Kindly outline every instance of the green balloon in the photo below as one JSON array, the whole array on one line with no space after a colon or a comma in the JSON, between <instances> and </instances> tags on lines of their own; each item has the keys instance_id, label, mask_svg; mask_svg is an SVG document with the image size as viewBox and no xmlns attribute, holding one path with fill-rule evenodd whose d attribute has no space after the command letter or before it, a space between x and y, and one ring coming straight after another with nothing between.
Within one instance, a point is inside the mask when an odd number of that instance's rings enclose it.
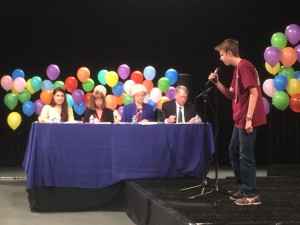
<instances>
[{"instance_id":1,"label":"green balloon","mask_svg":"<svg viewBox=\"0 0 300 225\"><path fill-rule=\"evenodd\" d=\"M285 46L286 48L287 42L287 37L285 36L286 35L280 32L276 32L278 33L273 34L271 38L271 45L278 48L280 50L282 50Z\"/></svg>"},{"instance_id":2,"label":"green balloon","mask_svg":"<svg viewBox=\"0 0 300 225\"><path fill-rule=\"evenodd\" d=\"M272 97L272 104L278 109L283 111L284 110L288 107L289 103L289 96L286 92L282 91L277 91Z\"/></svg>"},{"instance_id":3,"label":"green balloon","mask_svg":"<svg viewBox=\"0 0 300 225\"><path fill-rule=\"evenodd\" d=\"M124 105L130 104L134 102L133 98L129 95L127 94L125 94L123 98L123 101Z\"/></svg>"},{"instance_id":4,"label":"green balloon","mask_svg":"<svg viewBox=\"0 0 300 225\"><path fill-rule=\"evenodd\" d=\"M20 102L23 103L30 100L31 96L30 92L26 89L25 88L22 92L18 93L18 96L17 96Z\"/></svg>"},{"instance_id":5,"label":"green balloon","mask_svg":"<svg viewBox=\"0 0 300 225\"><path fill-rule=\"evenodd\" d=\"M158 87L164 94L170 87L170 82L168 78L164 77L163 77L159 79L158 82Z\"/></svg>"},{"instance_id":6,"label":"green balloon","mask_svg":"<svg viewBox=\"0 0 300 225\"><path fill-rule=\"evenodd\" d=\"M64 89L65 91L65 86L63 81L55 81L55 83L53 85L53 90L57 88L58 87L60 87Z\"/></svg>"},{"instance_id":7,"label":"green balloon","mask_svg":"<svg viewBox=\"0 0 300 225\"><path fill-rule=\"evenodd\" d=\"M17 106L18 102L18 97L13 93L7 93L4 98L4 102L7 107L11 110L12 110Z\"/></svg>"},{"instance_id":8,"label":"green balloon","mask_svg":"<svg viewBox=\"0 0 300 225\"><path fill-rule=\"evenodd\" d=\"M92 91L95 85L94 81L90 78L88 78L86 82L82 83L82 86L85 92L88 92Z\"/></svg>"},{"instance_id":9,"label":"green balloon","mask_svg":"<svg viewBox=\"0 0 300 225\"><path fill-rule=\"evenodd\" d=\"M294 72L295 72L293 68L291 67L286 67L282 66L279 71L278 74L279 75L281 75L285 76L288 80L292 78L295 78Z\"/></svg>"}]
</instances>

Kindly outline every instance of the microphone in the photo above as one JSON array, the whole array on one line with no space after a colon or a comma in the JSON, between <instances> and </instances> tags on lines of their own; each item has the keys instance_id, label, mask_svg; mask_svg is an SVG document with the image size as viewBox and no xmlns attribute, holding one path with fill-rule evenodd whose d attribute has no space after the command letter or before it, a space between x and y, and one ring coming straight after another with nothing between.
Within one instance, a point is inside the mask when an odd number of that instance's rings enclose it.
<instances>
[{"instance_id":1,"label":"microphone","mask_svg":"<svg viewBox=\"0 0 300 225\"><path fill-rule=\"evenodd\" d=\"M196 99L202 96L206 95L213 90L214 90L214 87L216 86L211 86L205 90L194 98Z\"/></svg>"},{"instance_id":2,"label":"microphone","mask_svg":"<svg viewBox=\"0 0 300 225\"><path fill-rule=\"evenodd\" d=\"M216 85L217 81L217 78L213 78L215 79L209 80L207 81L206 86L211 82L212 83ZM217 74L220 72L220 67L217 67L214 71L214 72L212 73Z\"/></svg>"}]
</instances>

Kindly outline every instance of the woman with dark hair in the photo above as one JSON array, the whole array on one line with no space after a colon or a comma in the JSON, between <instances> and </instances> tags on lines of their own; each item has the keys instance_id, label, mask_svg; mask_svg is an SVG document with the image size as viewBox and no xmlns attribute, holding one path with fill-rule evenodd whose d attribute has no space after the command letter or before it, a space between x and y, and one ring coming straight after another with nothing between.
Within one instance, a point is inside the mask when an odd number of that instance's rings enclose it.
<instances>
[{"instance_id":1,"label":"woman with dark hair","mask_svg":"<svg viewBox=\"0 0 300 225\"><path fill-rule=\"evenodd\" d=\"M65 91L62 87L58 87L57 88L53 90L53 94L52 99L49 105L44 106L38 119L40 123L41 122L56 122L60 121L63 122L70 121L74 121L74 117L73 110L71 107L69 107L66 100Z\"/></svg>"},{"instance_id":2,"label":"woman with dark hair","mask_svg":"<svg viewBox=\"0 0 300 225\"><path fill-rule=\"evenodd\" d=\"M97 122L109 122L114 123L114 118L112 109L106 108L106 101L105 97L103 93L97 90L96 91L95 90L91 96L90 96L87 108L84 114L84 119L83 117L84 122L89 122L90 117L93 116Z\"/></svg>"}]
</instances>

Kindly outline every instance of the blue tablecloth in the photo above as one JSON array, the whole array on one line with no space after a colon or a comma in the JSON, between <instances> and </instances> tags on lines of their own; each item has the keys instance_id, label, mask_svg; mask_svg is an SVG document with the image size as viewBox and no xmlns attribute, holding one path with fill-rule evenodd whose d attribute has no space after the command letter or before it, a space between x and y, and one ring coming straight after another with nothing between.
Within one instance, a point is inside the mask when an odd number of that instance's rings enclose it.
<instances>
[{"instance_id":1,"label":"blue tablecloth","mask_svg":"<svg viewBox=\"0 0 300 225\"><path fill-rule=\"evenodd\" d=\"M102 188L115 184L121 180L153 178L172 178L186 176L201 178L206 176L213 158L214 144L212 128L211 124L165 124L147 125L115 124L47 124L33 123L31 129L23 165L27 174L27 189L46 186L59 187Z\"/></svg>"}]
</instances>

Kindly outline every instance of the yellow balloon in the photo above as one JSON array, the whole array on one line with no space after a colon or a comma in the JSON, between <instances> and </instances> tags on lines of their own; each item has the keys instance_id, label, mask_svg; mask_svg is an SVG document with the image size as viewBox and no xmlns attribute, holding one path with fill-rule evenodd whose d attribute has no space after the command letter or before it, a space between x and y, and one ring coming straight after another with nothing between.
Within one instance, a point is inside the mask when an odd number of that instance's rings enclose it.
<instances>
[{"instance_id":1,"label":"yellow balloon","mask_svg":"<svg viewBox=\"0 0 300 225\"><path fill-rule=\"evenodd\" d=\"M12 112L8 115L7 120L7 122L10 127L14 130L18 128L21 123L22 119L20 114L17 112Z\"/></svg>"},{"instance_id":2,"label":"yellow balloon","mask_svg":"<svg viewBox=\"0 0 300 225\"><path fill-rule=\"evenodd\" d=\"M300 81L297 79L295 78L290 79L288 80L288 84L286 88L287 93L291 96L295 94L300 94Z\"/></svg>"},{"instance_id":3,"label":"yellow balloon","mask_svg":"<svg viewBox=\"0 0 300 225\"><path fill-rule=\"evenodd\" d=\"M16 95L18 95L18 91L13 87L11 88L11 92L15 94Z\"/></svg>"},{"instance_id":4,"label":"yellow balloon","mask_svg":"<svg viewBox=\"0 0 300 225\"><path fill-rule=\"evenodd\" d=\"M32 87L30 83L31 81L31 79L28 79L26 83L26 89L31 93L29 94L34 94L35 92L35 91Z\"/></svg>"},{"instance_id":5,"label":"yellow balloon","mask_svg":"<svg viewBox=\"0 0 300 225\"><path fill-rule=\"evenodd\" d=\"M276 75L280 69L280 63L279 62L273 67L271 67L266 61L265 63L265 67L268 72L273 75Z\"/></svg>"},{"instance_id":6,"label":"yellow balloon","mask_svg":"<svg viewBox=\"0 0 300 225\"><path fill-rule=\"evenodd\" d=\"M162 96L159 101L158 100L157 106L159 109L163 109L162 108L163 103L169 101L170 99L166 96Z\"/></svg>"},{"instance_id":7,"label":"yellow balloon","mask_svg":"<svg viewBox=\"0 0 300 225\"><path fill-rule=\"evenodd\" d=\"M117 73L113 71L108 71L110 72L107 72L105 79L106 82L108 86L113 87L117 84L119 79L118 80L118 75Z\"/></svg>"}]
</instances>

